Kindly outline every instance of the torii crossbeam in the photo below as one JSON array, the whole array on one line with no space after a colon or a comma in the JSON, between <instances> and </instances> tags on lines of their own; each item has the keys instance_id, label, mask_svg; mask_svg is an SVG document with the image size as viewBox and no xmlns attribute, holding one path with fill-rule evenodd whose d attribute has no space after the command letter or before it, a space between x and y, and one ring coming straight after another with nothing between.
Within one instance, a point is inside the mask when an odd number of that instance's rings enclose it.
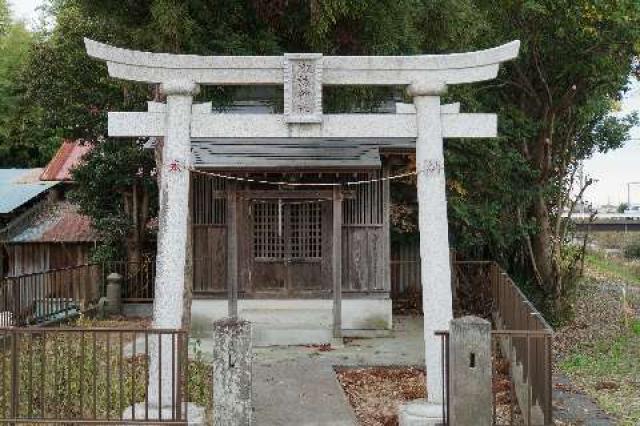
<instances>
[{"instance_id":1,"label":"torii crossbeam","mask_svg":"<svg viewBox=\"0 0 640 426\"><path fill-rule=\"evenodd\" d=\"M109 113L109 136L164 136L163 159L184 166L164 175L160 183L161 189L160 229L158 239L157 275L154 305L154 326L168 328L181 326L187 260L189 171L192 164L190 149L191 138L259 137L264 138L305 137L322 137L415 138L418 184L421 273L423 295L428 401L423 410L415 410L411 413L421 425L441 415L442 386L440 371L441 355L435 331L448 329L452 314L451 279L443 149L443 138L483 138L496 136L497 119L494 114L464 114L440 104L448 85L476 82L496 78L500 63L517 57L519 41L482 51L456 54L404 56L324 56L320 54L286 54L282 56L202 56L163 54L126 50L84 39L89 56L106 61L110 75L119 79L160 84L167 97L166 105L151 102L149 112ZM322 114L322 88L327 85L386 85L405 86L416 108L404 108L396 114ZM192 105L200 84L217 85L283 85L285 97L285 114L217 114L207 105ZM171 395L171 388L162 395Z\"/></svg>"}]
</instances>

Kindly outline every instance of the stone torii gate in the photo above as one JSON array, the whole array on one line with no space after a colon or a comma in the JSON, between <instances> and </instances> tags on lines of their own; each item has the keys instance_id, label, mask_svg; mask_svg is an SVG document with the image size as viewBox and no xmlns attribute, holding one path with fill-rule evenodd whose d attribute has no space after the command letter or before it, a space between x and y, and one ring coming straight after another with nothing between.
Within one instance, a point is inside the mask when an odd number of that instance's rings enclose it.
<instances>
[{"instance_id":1,"label":"stone torii gate","mask_svg":"<svg viewBox=\"0 0 640 426\"><path fill-rule=\"evenodd\" d=\"M497 135L497 120L495 114L464 114L451 107L443 108L441 98L449 85L489 80L496 77L500 63L515 58L519 49L518 40L489 50L458 54L403 56L325 56L313 53L278 56L207 56L161 54L120 49L85 39L88 55L106 62L110 76L126 80L159 84L166 97L166 104L150 103L149 112L109 112L109 137L159 136L164 138L163 155L164 167L160 184L161 201L154 314L154 327L181 328L188 252L189 187L192 138L267 138L306 137L415 138L419 211L420 249L423 296L428 400L431 405L422 413L427 417L431 411L439 416L441 411L431 409L442 403L441 361L440 344L433 332L447 329L452 316L451 279L443 149L443 138L489 138ZM383 85L404 86L414 101L397 114L322 114L322 88L328 85ZM193 98L202 85L284 85L284 114L214 114L209 104L193 105Z\"/></svg>"}]
</instances>

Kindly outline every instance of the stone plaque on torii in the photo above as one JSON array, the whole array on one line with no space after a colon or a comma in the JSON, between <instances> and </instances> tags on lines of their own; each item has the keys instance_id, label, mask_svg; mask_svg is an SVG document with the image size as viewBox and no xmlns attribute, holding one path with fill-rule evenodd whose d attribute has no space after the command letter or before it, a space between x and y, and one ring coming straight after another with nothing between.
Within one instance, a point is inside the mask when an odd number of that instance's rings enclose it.
<instances>
[{"instance_id":1,"label":"stone plaque on torii","mask_svg":"<svg viewBox=\"0 0 640 426\"><path fill-rule=\"evenodd\" d=\"M110 76L126 80L159 84L166 97L166 104L150 103L148 112L109 112L108 133L112 137L164 136L162 161L172 163L171 173L162 172L160 188L162 202L159 220L156 290L154 304L154 327L180 328L182 324L188 237L188 203L192 138L283 138L292 137L347 138L415 138L419 215L421 278L423 293L425 350L428 402L422 406L412 406L412 415L420 425L441 416L442 392L440 342L433 332L447 329L452 316L452 299L443 149L443 138L489 138L497 135L497 120L494 114L461 114L457 107L441 105L441 97L449 85L489 80L496 77L500 63L516 58L519 48L518 40L489 50L458 54L401 56L324 56L320 54L286 54L282 56L206 56L163 54L125 50L85 39L88 55L106 61ZM404 105L394 114L322 114L322 87L330 85L372 85L405 86L414 105ZM212 112L210 104L193 105L193 97L201 85L282 85L284 89L284 114L222 114ZM167 401L157 401L160 406Z\"/></svg>"}]
</instances>

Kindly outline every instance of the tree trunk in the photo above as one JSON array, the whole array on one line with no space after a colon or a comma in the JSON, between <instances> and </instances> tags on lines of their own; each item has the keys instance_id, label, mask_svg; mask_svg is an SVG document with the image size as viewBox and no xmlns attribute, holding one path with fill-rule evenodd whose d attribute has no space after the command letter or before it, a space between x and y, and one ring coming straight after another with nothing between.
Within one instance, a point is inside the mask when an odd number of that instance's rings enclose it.
<instances>
[{"instance_id":1,"label":"tree trunk","mask_svg":"<svg viewBox=\"0 0 640 426\"><path fill-rule=\"evenodd\" d=\"M554 262L553 243L553 235L551 227L551 221L544 196L541 192L535 198L532 212L536 221L538 228L536 233L532 235L533 261L538 271L541 282L538 283L547 296L551 296L556 297L553 293L555 286Z\"/></svg>"},{"instance_id":2,"label":"tree trunk","mask_svg":"<svg viewBox=\"0 0 640 426\"><path fill-rule=\"evenodd\" d=\"M140 192L145 192L139 189L137 184L134 184L132 188L132 194L130 198L130 205L129 209L132 225L127 240L127 260L131 263L135 265L139 264L142 259L142 237L144 230L145 223L141 223L141 208L146 207L140 201L141 196Z\"/></svg>"}]
</instances>

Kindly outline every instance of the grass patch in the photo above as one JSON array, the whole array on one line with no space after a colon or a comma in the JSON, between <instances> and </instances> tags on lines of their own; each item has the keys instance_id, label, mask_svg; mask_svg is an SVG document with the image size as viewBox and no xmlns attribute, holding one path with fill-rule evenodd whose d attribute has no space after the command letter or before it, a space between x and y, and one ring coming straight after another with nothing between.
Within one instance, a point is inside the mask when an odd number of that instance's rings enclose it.
<instances>
[{"instance_id":1,"label":"grass patch","mask_svg":"<svg viewBox=\"0 0 640 426\"><path fill-rule=\"evenodd\" d=\"M623 425L636 425L640 424L640 368L640 319L633 320L624 332L614 340L603 340L594 345L578 347L559 364L560 369L566 373L582 388L595 397L601 407L605 410L617 416Z\"/></svg>"},{"instance_id":2,"label":"grass patch","mask_svg":"<svg viewBox=\"0 0 640 426\"><path fill-rule=\"evenodd\" d=\"M588 252L585 257L585 263L599 273L609 277L624 281L630 284L640 286L640 265L636 264L635 263L618 257L608 257L598 252Z\"/></svg>"}]
</instances>

